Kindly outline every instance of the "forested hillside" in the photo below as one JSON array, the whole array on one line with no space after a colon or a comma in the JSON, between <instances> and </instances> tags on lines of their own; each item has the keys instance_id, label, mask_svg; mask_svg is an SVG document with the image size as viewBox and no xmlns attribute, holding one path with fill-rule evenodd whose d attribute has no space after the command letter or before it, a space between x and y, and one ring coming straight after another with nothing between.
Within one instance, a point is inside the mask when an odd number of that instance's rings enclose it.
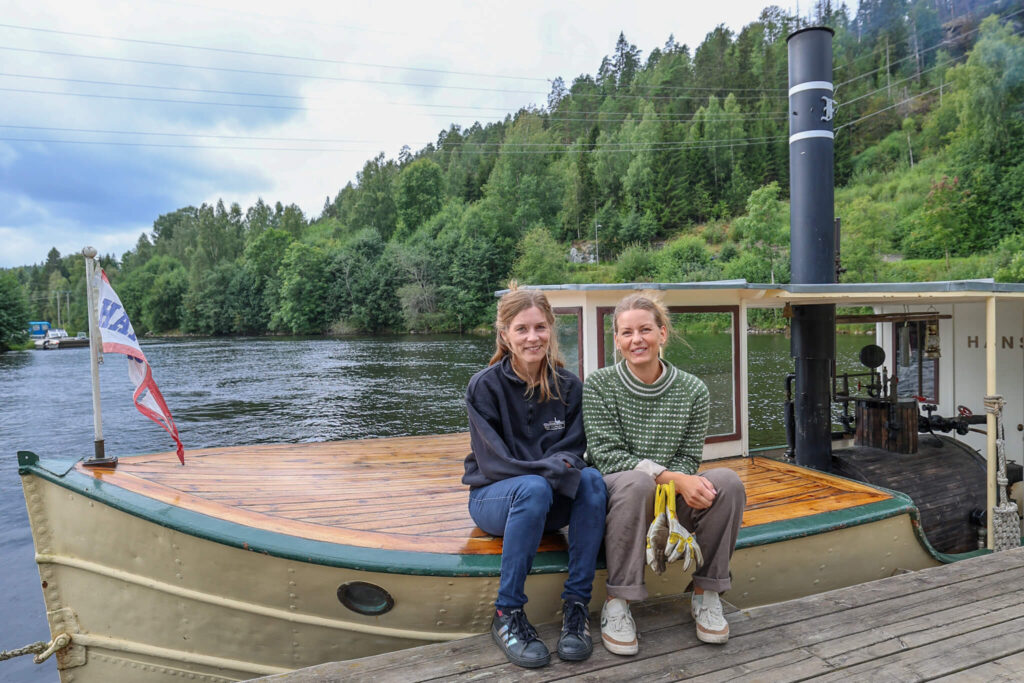
<instances>
[{"instance_id":1,"label":"forested hillside","mask_svg":"<svg viewBox=\"0 0 1024 683\"><path fill-rule=\"evenodd\" d=\"M320 216L305 216L295 205L193 205L159 217L131 252L102 260L139 332L214 334L308 333L397 330L461 331L486 323L493 313L493 292L513 276L526 283L613 281L687 281L726 278L783 282L789 277L788 214L787 34L801 26L824 24L835 28L836 140L836 215L842 219L845 281L875 281L991 277L1024 282L1024 6L1017 0L861 0L854 16L844 6L820 1L811 16L797 18L771 6L737 34L719 26L695 49L668 38L664 45L643 52L623 35L593 75L580 75L569 84L556 78L545 105L514 112L498 123L443 129L434 144L388 159L382 154L367 161L355 180L326 200ZM14 269L34 319L57 319L53 291L71 291L71 332L85 328L82 258L52 251L41 265ZM599 263L570 263L573 249Z\"/></svg>"}]
</instances>

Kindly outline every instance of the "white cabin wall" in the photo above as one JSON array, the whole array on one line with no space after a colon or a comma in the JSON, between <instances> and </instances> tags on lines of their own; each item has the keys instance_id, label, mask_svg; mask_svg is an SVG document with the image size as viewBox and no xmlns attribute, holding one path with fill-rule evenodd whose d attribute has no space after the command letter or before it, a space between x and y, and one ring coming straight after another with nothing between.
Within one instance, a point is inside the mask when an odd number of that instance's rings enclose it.
<instances>
[{"instance_id":1,"label":"white cabin wall","mask_svg":"<svg viewBox=\"0 0 1024 683\"><path fill-rule=\"evenodd\" d=\"M997 337L996 368L996 391L1004 397L1004 429L1006 440L1006 452L1008 459L1019 463L1024 462L1024 433L1018 429L1024 422L1024 304L1013 302L998 302L996 308L996 333ZM977 414L983 414L986 391L985 352L986 345L984 304L957 304L954 308L955 324L953 350L956 357L955 396L947 412L954 413L958 404L964 404ZM984 453L987 439L983 434L971 433L959 439Z\"/></svg>"},{"instance_id":2,"label":"white cabin wall","mask_svg":"<svg viewBox=\"0 0 1024 683\"><path fill-rule=\"evenodd\" d=\"M947 417L956 415L958 405L965 405L976 414L983 414L986 391L985 346L985 302L929 306L876 306L878 312L893 313L935 310L943 314L952 314L953 318L939 321L940 349L938 414ZM1006 301L997 303L997 333L999 345L997 352L997 389L1006 401L1004 412L1007 458L1018 463L1024 462L1024 432L1018 430L1018 425L1024 425L1024 303ZM891 324L878 324L876 333L879 345L886 351L886 364L891 375L894 365ZM986 435L971 432L965 436L948 434L984 454L986 449Z\"/></svg>"}]
</instances>

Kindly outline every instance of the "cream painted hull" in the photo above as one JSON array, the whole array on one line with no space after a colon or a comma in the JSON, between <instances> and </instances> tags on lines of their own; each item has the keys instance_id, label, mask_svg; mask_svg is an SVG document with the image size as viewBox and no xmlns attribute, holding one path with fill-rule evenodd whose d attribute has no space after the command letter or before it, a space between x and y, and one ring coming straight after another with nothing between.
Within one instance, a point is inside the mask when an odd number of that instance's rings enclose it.
<instances>
[{"instance_id":1,"label":"cream painted hull","mask_svg":"<svg viewBox=\"0 0 1024 683\"><path fill-rule=\"evenodd\" d=\"M336 568L247 551L182 533L115 509L29 473L23 481L51 631L71 633L74 644L59 657L62 681L80 683L122 681L239 680L485 632L489 626L498 583L497 577L454 577L413 575ZM820 534L738 549L732 561L734 584L726 598L740 607L762 605L890 576L899 569L913 570L939 564L920 544L907 514ZM337 599L338 586L354 579L384 587L396 601L393 610L376 618L348 611ZM527 581L528 615L536 624L557 620L564 574L534 574ZM647 576L652 597L682 593L690 577L673 567L665 577ZM604 571L595 580L594 605L604 599Z\"/></svg>"}]
</instances>

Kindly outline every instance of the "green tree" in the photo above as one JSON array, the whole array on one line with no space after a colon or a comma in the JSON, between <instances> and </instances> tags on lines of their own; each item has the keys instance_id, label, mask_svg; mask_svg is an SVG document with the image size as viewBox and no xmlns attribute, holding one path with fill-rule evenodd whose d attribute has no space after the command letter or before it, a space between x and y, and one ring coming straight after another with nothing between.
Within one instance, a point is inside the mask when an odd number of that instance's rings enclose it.
<instances>
[{"instance_id":1,"label":"green tree","mask_svg":"<svg viewBox=\"0 0 1024 683\"><path fill-rule=\"evenodd\" d=\"M998 267L995 274L995 279L1000 282L1024 282L1024 234L1019 233L1009 236L1001 241L997 250Z\"/></svg>"},{"instance_id":2,"label":"green tree","mask_svg":"<svg viewBox=\"0 0 1024 683\"><path fill-rule=\"evenodd\" d=\"M331 283L328 291L331 307L328 312L335 319L341 319L356 329L374 332L395 327L401 323L401 309L397 294L400 280L395 263L385 255L385 243L381 235L373 229L364 229L355 234L339 251L331 255L327 268L327 275Z\"/></svg>"},{"instance_id":3,"label":"green tree","mask_svg":"<svg viewBox=\"0 0 1024 683\"><path fill-rule=\"evenodd\" d=\"M231 285L235 300L235 318L234 327L237 332L250 333L289 329L277 314L280 308L279 299L282 278L281 266L289 246L294 240L291 233L271 227L254 236L244 251L240 269Z\"/></svg>"},{"instance_id":4,"label":"green tree","mask_svg":"<svg viewBox=\"0 0 1024 683\"><path fill-rule=\"evenodd\" d=\"M633 244L628 246L619 254L615 267L615 279L619 282L641 282L650 281L656 276L656 262L650 249L642 244Z\"/></svg>"},{"instance_id":5,"label":"green tree","mask_svg":"<svg viewBox=\"0 0 1024 683\"><path fill-rule=\"evenodd\" d=\"M28 307L24 291L16 276L10 271L1 271L0 276L0 353L5 352L16 345L22 344L28 339L28 326L29 318Z\"/></svg>"},{"instance_id":6,"label":"green tree","mask_svg":"<svg viewBox=\"0 0 1024 683\"><path fill-rule=\"evenodd\" d=\"M282 328L297 334L315 334L323 332L329 324L328 295L330 284L328 256L319 248L296 241L291 243L285 251L280 270L281 282L278 313Z\"/></svg>"},{"instance_id":7,"label":"green tree","mask_svg":"<svg viewBox=\"0 0 1024 683\"><path fill-rule=\"evenodd\" d=\"M444 176L441 167L430 159L420 159L405 166L398 175L395 186L395 199L398 221L398 230L395 235L402 239L406 238L441 209L444 197Z\"/></svg>"},{"instance_id":8,"label":"green tree","mask_svg":"<svg viewBox=\"0 0 1024 683\"><path fill-rule=\"evenodd\" d=\"M950 267L950 256L951 252L969 249L968 230L972 200L971 192L962 188L958 178L943 177L940 181L934 183L924 203L918 212L911 218L912 228L909 235L903 240L903 250L910 257L933 257L945 254L947 272Z\"/></svg>"},{"instance_id":9,"label":"green tree","mask_svg":"<svg viewBox=\"0 0 1024 683\"><path fill-rule=\"evenodd\" d=\"M744 245L755 252L768 263L770 282L783 281L775 271L783 250L783 245L788 241L787 218L784 204L778 200L780 189L778 183L773 181L751 193L747 201L747 214L734 221L733 228L742 239Z\"/></svg>"},{"instance_id":10,"label":"green tree","mask_svg":"<svg viewBox=\"0 0 1024 683\"><path fill-rule=\"evenodd\" d=\"M381 152L378 156L366 162L362 170L357 175L358 189L353 194L353 206L345 221L353 230L361 230L367 228L373 228L386 240L390 238L397 224L397 213L394 197L394 182L399 170L397 164L391 160L386 160Z\"/></svg>"},{"instance_id":11,"label":"green tree","mask_svg":"<svg viewBox=\"0 0 1024 683\"><path fill-rule=\"evenodd\" d=\"M720 273L716 265L712 263L711 255L703 239L695 236L684 236L669 243L661 250L654 254L657 281L672 282L682 282L712 280L717 279Z\"/></svg>"},{"instance_id":12,"label":"green tree","mask_svg":"<svg viewBox=\"0 0 1024 683\"><path fill-rule=\"evenodd\" d=\"M240 266L232 261L227 261L218 264L213 268L190 278L190 286L182 301L181 326L184 331L208 335L222 336L234 333L233 299L231 295L231 284Z\"/></svg>"},{"instance_id":13,"label":"green tree","mask_svg":"<svg viewBox=\"0 0 1024 683\"><path fill-rule=\"evenodd\" d=\"M564 282L566 269L565 249L552 236L548 229L538 226L525 234L519 245L519 255L515 263L513 271L515 277L525 284L556 284Z\"/></svg>"}]
</instances>

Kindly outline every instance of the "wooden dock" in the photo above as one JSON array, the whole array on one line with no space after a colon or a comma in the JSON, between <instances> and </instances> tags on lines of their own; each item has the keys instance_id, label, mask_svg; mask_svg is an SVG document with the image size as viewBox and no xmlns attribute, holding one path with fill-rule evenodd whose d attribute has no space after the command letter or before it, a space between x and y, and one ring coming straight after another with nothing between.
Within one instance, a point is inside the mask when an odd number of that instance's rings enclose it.
<instances>
[{"instance_id":1,"label":"wooden dock","mask_svg":"<svg viewBox=\"0 0 1024 683\"><path fill-rule=\"evenodd\" d=\"M546 681L567 679L593 681L672 681L676 680L725 681L864 681L1020 681L1024 671L1024 551L1023 547L783 603L730 613L731 639L724 647L697 642L686 596L633 606L641 635L639 655L631 657L612 656L598 643L590 660L579 663L563 663L553 654L550 666L532 671L508 664L488 635L353 660L326 664L264 679L280 683L484 680ZM539 627L541 638L553 649L559 632L557 624ZM590 619L595 636L599 639L599 614Z\"/></svg>"}]
</instances>

